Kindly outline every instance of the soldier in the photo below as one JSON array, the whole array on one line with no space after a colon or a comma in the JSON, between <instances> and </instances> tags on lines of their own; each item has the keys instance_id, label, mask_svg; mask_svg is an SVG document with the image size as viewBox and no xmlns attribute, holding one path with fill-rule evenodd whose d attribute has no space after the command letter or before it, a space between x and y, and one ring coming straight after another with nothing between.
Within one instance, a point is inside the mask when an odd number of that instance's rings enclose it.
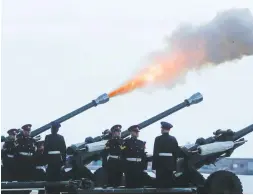
<instances>
[{"instance_id":1,"label":"soldier","mask_svg":"<svg viewBox=\"0 0 253 195\"><path fill-rule=\"evenodd\" d=\"M65 164L66 158L66 146L65 142L64 137L58 134L57 134L59 129L61 126L60 124L56 122L52 122L51 125L51 134L46 136L45 139L44 147L44 151L48 166L46 171L47 181L60 181L61 179L61 167ZM48 188L46 193L59 193L57 189L58 188Z\"/></svg>"},{"instance_id":2,"label":"soldier","mask_svg":"<svg viewBox=\"0 0 253 195\"><path fill-rule=\"evenodd\" d=\"M43 181L47 178L45 178L46 171L45 169L46 161L44 153L44 141L38 141L36 142L37 150L34 155L34 162L36 167L35 172L35 180L39 181Z\"/></svg>"},{"instance_id":3,"label":"soldier","mask_svg":"<svg viewBox=\"0 0 253 195\"><path fill-rule=\"evenodd\" d=\"M30 138L30 133L32 125L31 124L27 124L23 126L22 127L22 132L16 136L15 146L16 150L17 156L15 157L17 162L17 169L18 169L17 173L19 177L19 180L23 181L32 180L33 178L34 169L35 169L33 156L36 151L36 148L35 141L31 136Z\"/></svg>"},{"instance_id":4,"label":"soldier","mask_svg":"<svg viewBox=\"0 0 253 195\"><path fill-rule=\"evenodd\" d=\"M108 175L108 186L115 187L116 187L120 186L123 174L122 159L123 140L120 137L121 130L122 126L120 125L114 125L111 129L112 137L106 144L105 151L103 159L103 166L106 170Z\"/></svg>"},{"instance_id":5,"label":"soldier","mask_svg":"<svg viewBox=\"0 0 253 195\"><path fill-rule=\"evenodd\" d=\"M131 138L125 140L123 146L123 156L125 160L125 171L126 187L129 188L135 188L142 187L143 183L143 174L145 166L146 163L144 162L146 157L145 150L145 146L146 142L140 141L142 140L137 139L139 135L139 129L138 125L134 125L130 127L129 126L128 132L129 130L131 134Z\"/></svg>"},{"instance_id":6,"label":"soldier","mask_svg":"<svg viewBox=\"0 0 253 195\"><path fill-rule=\"evenodd\" d=\"M173 126L169 123L165 122L161 122L161 129L162 135L159 136L155 138L154 146L153 151L153 156L152 169L157 171L156 172L156 183L157 187L164 188L166 188L171 187L173 180L173 173L176 169L176 162L179 150L177 139L169 134L170 130Z\"/></svg>"},{"instance_id":7,"label":"soldier","mask_svg":"<svg viewBox=\"0 0 253 195\"><path fill-rule=\"evenodd\" d=\"M16 169L14 156L15 154L15 144L14 146L15 137L18 131L17 129L11 129L7 131L8 135L9 135L5 141L4 146L3 144L2 157L2 161L5 171L6 174L4 176L4 180L10 181L14 179L15 173L15 167Z\"/></svg>"}]
</instances>

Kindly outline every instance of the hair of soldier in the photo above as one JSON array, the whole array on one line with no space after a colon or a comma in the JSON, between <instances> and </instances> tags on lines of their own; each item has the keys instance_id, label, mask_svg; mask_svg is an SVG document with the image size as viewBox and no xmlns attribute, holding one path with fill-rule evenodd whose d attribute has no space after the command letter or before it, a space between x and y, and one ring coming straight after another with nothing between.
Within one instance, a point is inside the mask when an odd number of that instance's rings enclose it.
<instances>
[{"instance_id":1,"label":"hair of soldier","mask_svg":"<svg viewBox=\"0 0 253 195\"><path fill-rule=\"evenodd\" d=\"M55 127L51 127L51 133L53 134L57 134L59 130L59 128Z\"/></svg>"},{"instance_id":2,"label":"hair of soldier","mask_svg":"<svg viewBox=\"0 0 253 195\"><path fill-rule=\"evenodd\" d=\"M162 133L169 133L170 131L170 129L162 129Z\"/></svg>"}]
</instances>

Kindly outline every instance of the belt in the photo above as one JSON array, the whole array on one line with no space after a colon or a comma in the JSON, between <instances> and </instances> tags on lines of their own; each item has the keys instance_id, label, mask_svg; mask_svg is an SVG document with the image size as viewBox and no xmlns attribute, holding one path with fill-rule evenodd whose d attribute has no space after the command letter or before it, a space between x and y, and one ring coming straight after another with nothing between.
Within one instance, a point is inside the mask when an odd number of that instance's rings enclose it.
<instances>
[{"instance_id":1,"label":"belt","mask_svg":"<svg viewBox=\"0 0 253 195\"><path fill-rule=\"evenodd\" d=\"M137 162L141 162L143 160L140 158L126 158L127 161Z\"/></svg>"},{"instance_id":2,"label":"belt","mask_svg":"<svg viewBox=\"0 0 253 195\"><path fill-rule=\"evenodd\" d=\"M60 151L48 151L48 154L61 154Z\"/></svg>"},{"instance_id":3,"label":"belt","mask_svg":"<svg viewBox=\"0 0 253 195\"><path fill-rule=\"evenodd\" d=\"M72 168L65 168L64 170L66 171L64 172L68 172L72 170Z\"/></svg>"},{"instance_id":4,"label":"belt","mask_svg":"<svg viewBox=\"0 0 253 195\"><path fill-rule=\"evenodd\" d=\"M119 159L121 157L114 155L108 155L108 159L111 158L115 159Z\"/></svg>"},{"instance_id":5,"label":"belt","mask_svg":"<svg viewBox=\"0 0 253 195\"><path fill-rule=\"evenodd\" d=\"M23 152L19 152L20 155L27 156L32 156L33 154L34 153Z\"/></svg>"},{"instance_id":6,"label":"belt","mask_svg":"<svg viewBox=\"0 0 253 195\"><path fill-rule=\"evenodd\" d=\"M46 173L46 167L44 166L36 166L36 169L41 170L45 173Z\"/></svg>"},{"instance_id":7,"label":"belt","mask_svg":"<svg viewBox=\"0 0 253 195\"><path fill-rule=\"evenodd\" d=\"M44 171L45 167L43 166L36 166L36 169L43 169Z\"/></svg>"},{"instance_id":8,"label":"belt","mask_svg":"<svg viewBox=\"0 0 253 195\"><path fill-rule=\"evenodd\" d=\"M172 153L159 153L159 156L168 156L166 157L170 156L173 156Z\"/></svg>"},{"instance_id":9,"label":"belt","mask_svg":"<svg viewBox=\"0 0 253 195\"><path fill-rule=\"evenodd\" d=\"M8 154L7 153L7 157L12 158L14 158L14 155Z\"/></svg>"}]
</instances>

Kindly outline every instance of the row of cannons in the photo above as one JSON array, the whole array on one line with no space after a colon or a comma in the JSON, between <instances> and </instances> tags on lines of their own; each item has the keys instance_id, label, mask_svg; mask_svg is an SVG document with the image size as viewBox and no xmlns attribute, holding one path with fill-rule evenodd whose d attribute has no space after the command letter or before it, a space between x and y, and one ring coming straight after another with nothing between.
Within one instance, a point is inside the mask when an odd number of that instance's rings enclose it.
<instances>
[{"instance_id":1,"label":"row of cannons","mask_svg":"<svg viewBox=\"0 0 253 195\"><path fill-rule=\"evenodd\" d=\"M216 130L213 135L207 138L198 138L194 144L181 147L186 157L178 159L177 164L177 170L174 174L174 180L173 189L167 189L166 193L177 193L177 189L180 188L179 193L184 193L187 188L191 190L186 192L207 193L243 193L242 185L239 179L234 173L227 171L219 171L212 173L206 180L197 170L206 165L214 164L222 158L231 156L234 150L246 143L245 136L253 131L253 124L237 131L227 130ZM87 193L82 190L87 190L91 193L131 193L129 189L122 188L116 189L108 189L98 188L106 185L106 173L103 168L99 168L92 174L92 178L86 175L79 174L79 176L74 178L70 177L65 177L65 181L55 182L48 182L42 181L38 182L13 182L1 181L2 191L6 190L36 188L43 188L49 185L61 186L62 191ZM82 173L82 170L91 162L101 159L101 153L104 149L107 141L111 136L110 131L106 130L99 136L93 138L89 137L83 142L71 145L67 149L67 155L71 157L73 164L68 164L69 168L74 168L77 172ZM197 93L175 106L157 115L138 124L141 130L158 121L172 114L192 105L197 104L203 101L203 96L199 93ZM55 120L56 122L61 123L91 108L109 101L109 95L103 94L88 104ZM145 188L138 189L134 189L133 193L160 193L159 189L155 189L152 182L152 178L148 177ZM49 123L31 132L32 138L37 136L51 128L51 123ZM131 134L126 130L121 133L121 137L125 139ZM147 156L147 163L152 160L152 156Z\"/></svg>"}]
</instances>

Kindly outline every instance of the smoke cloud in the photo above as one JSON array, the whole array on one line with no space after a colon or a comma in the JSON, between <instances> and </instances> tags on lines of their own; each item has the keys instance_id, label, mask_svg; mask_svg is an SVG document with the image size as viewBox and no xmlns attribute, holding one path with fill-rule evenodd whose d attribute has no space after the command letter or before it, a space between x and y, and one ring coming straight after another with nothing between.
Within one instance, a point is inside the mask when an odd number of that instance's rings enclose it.
<instances>
[{"instance_id":1,"label":"smoke cloud","mask_svg":"<svg viewBox=\"0 0 253 195\"><path fill-rule=\"evenodd\" d=\"M172 32L171 36L167 39L168 43L169 51L181 51L185 53L190 53L197 50L204 49L204 54L201 59L189 59L189 65L203 66L207 63L217 64L216 65L229 61L240 59L244 56L248 56L253 55L253 18L252 14L249 9L232 9L222 12L218 13L215 18L208 23L200 26L193 26L189 24L182 25L174 31Z\"/></svg>"},{"instance_id":2,"label":"smoke cloud","mask_svg":"<svg viewBox=\"0 0 253 195\"><path fill-rule=\"evenodd\" d=\"M165 86L170 88L173 87L180 82L184 82L185 75L191 70L204 68L211 65L218 65L226 62L240 59L245 56L249 56L253 55L253 16L249 9L232 9L218 13L210 22L199 26L194 26L190 24L181 25L171 33L171 35L166 39L167 47L161 51L154 51L149 57L151 60L151 64L147 66L126 83L109 94L113 96L130 92L138 88Z\"/></svg>"}]
</instances>

